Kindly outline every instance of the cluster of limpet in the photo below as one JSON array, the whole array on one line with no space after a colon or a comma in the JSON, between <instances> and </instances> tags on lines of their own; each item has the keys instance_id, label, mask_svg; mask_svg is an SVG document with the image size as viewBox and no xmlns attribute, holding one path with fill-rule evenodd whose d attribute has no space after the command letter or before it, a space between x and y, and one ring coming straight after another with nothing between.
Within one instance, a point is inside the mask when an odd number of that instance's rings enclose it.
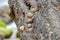
<instances>
[{"instance_id":1,"label":"cluster of limpet","mask_svg":"<svg viewBox=\"0 0 60 40\"><path fill-rule=\"evenodd\" d=\"M26 22L27 26L29 32L33 31L32 22L33 24L33 13L29 12L29 14L28 12L26 16L29 18L25 21L28 21ZM22 26L20 26L20 31L23 32L25 30L24 25Z\"/></svg>"},{"instance_id":2,"label":"cluster of limpet","mask_svg":"<svg viewBox=\"0 0 60 40\"><path fill-rule=\"evenodd\" d=\"M33 13L29 12L28 14L27 12L27 16L28 18L26 24L27 22L28 31L31 32L33 31L32 22L33 24Z\"/></svg>"}]
</instances>

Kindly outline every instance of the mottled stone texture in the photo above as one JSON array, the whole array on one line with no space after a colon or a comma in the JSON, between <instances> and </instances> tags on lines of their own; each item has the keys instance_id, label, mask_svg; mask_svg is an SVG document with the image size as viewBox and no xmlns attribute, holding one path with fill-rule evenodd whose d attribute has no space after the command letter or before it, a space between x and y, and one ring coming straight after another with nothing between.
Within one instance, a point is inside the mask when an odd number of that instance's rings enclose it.
<instances>
[{"instance_id":1,"label":"mottled stone texture","mask_svg":"<svg viewBox=\"0 0 60 40\"><path fill-rule=\"evenodd\" d=\"M60 4L59 0L9 0L9 4L11 11L11 13L14 17L15 22L17 26L18 30L20 34L20 40L60 40Z\"/></svg>"}]
</instances>

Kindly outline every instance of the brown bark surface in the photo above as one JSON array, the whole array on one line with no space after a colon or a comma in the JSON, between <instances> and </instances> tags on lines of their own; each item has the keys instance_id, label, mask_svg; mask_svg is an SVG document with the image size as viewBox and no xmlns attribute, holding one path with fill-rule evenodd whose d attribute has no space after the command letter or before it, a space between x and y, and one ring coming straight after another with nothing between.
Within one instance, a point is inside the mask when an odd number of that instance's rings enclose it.
<instances>
[{"instance_id":1,"label":"brown bark surface","mask_svg":"<svg viewBox=\"0 0 60 40\"><path fill-rule=\"evenodd\" d=\"M18 30L20 34L20 40L60 40L60 1L58 0L9 0L10 10L11 8L11 13L14 17L15 22L17 26Z\"/></svg>"}]
</instances>

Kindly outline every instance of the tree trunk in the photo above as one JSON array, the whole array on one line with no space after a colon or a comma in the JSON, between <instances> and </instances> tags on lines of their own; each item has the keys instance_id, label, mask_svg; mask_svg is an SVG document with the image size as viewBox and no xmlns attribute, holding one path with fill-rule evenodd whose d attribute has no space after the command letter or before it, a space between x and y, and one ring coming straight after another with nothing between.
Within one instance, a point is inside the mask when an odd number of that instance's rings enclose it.
<instances>
[{"instance_id":1,"label":"tree trunk","mask_svg":"<svg viewBox=\"0 0 60 40\"><path fill-rule=\"evenodd\" d=\"M20 40L60 40L60 1L56 0L9 0L10 10L11 8L11 13L13 17L12 18L14 17L15 22L17 26L18 30L20 34Z\"/></svg>"}]
</instances>

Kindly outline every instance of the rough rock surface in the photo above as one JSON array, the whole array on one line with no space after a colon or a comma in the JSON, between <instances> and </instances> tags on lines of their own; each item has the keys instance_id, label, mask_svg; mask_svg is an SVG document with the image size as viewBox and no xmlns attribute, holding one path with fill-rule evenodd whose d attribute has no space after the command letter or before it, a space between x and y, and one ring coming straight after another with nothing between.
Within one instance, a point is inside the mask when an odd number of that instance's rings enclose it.
<instances>
[{"instance_id":1,"label":"rough rock surface","mask_svg":"<svg viewBox=\"0 0 60 40\"><path fill-rule=\"evenodd\" d=\"M20 32L20 40L60 40L60 1L59 0L9 0L9 4L11 9L11 14L13 15L19 32ZM31 16L31 18L30 17L28 17L29 15L27 16L28 13L32 13L33 14L33 16ZM28 24L32 24L32 26L30 27L27 26ZM23 28L22 26L24 26ZM35 9L35 10L34 10ZM14 15L13 14L14 14ZM28 22L27 21L28 21ZM20 28L20 29L19 29ZM22 29L23 29L23 30Z\"/></svg>"}]
</instances>

